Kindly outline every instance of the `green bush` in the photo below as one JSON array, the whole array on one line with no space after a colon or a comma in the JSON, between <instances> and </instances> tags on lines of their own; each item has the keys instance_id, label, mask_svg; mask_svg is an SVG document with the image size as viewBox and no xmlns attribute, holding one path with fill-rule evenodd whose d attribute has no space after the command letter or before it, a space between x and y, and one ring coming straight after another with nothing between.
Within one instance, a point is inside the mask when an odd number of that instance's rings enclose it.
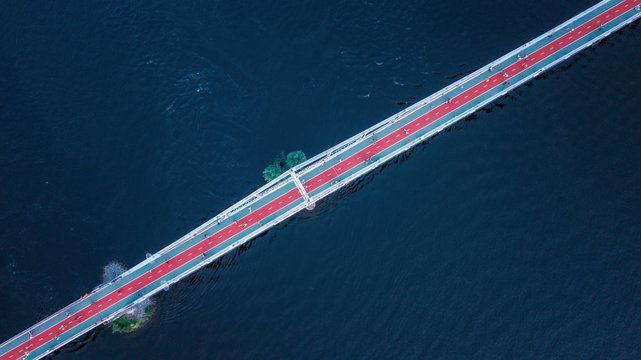
<instances>
[{"instance_id":1,"label":"green bush","mask_svg":"<svg viewBox=\"0 0 641 360\"><path fill-rule=\"evenodd\" d=\"M114 333L128 333L132 332L141 327L150 319L154 312L154 306L148 306L145 310L145 316L139 320L133 319L126 314L120 317L109 324L109 326Z\"/></svg>"}]
</instances>

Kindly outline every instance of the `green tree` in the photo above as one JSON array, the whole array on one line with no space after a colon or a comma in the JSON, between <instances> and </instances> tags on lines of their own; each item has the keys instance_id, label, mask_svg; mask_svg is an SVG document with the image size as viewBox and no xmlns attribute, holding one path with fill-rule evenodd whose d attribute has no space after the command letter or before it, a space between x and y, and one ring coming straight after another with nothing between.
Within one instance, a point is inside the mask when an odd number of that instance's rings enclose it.
<instances>
[{"instance_id":1,"label":"green tree","mask_svg":"<svg viewBox=\"0 0 641 360\"><path fill-rule=\"evenodd\" d=\"M269 182L273 180L279 176L283 173L283 169L279 164L275 163L273 163L266 167L264 171L263 172L263 176L266 182Z\"/></svg>"},{"instance_id":2,"label":"green tree","mask_svg":"<svg viewBox=\"0 0 641 360\"><path fill-rule=\"evenodd\" d=\"M272 164L282 169L285 169L285 165L286 165L284 157L283 159L284 154L279 157L273 159Z\"/></svg>"},{"instance_id":3,"label":"green tree","mask_svg":"<svg viewBox=\"0 0 641 360\"><path fill-rule=\"evenodd\" d=\"M306 156L303 152L299 150L299 151L290 152L287 156L286 158L286 162L287 168L291 168L307 160Z\"/></svg>"}]
</instances>

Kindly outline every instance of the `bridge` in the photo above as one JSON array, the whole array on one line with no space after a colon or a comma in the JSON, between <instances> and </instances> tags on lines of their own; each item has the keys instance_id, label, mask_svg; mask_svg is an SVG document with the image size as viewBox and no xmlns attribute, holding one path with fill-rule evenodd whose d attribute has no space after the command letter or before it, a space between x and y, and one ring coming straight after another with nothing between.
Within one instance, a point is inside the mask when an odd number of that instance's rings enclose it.
<instances>
[{"instance_id":1,"label":"bridge","mask_svg":"<svg viewBox=\"0 0 641 360\"><path fill-rule=\"evenodd\" d=\"M305 208L312 208L315 203L468 115L557 64L641 17L641 0L604 0L560 25L421 101L331 148L296 166L173 243L154 254L148 254L146 259L118 277L98 286L69 305L6 341L0 345L0 360L38 359L48 355L96 327L114 320L136 304L186 277L244 243Z\"/></svg>"}]
</instances>

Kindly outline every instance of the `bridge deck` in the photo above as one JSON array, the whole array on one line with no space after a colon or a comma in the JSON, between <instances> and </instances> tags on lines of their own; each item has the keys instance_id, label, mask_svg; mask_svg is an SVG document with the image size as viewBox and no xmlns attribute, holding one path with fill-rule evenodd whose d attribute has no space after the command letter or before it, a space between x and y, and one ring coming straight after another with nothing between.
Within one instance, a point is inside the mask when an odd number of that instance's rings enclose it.
<instances>
[{"instance_id":1,"label":"bridge deck","mask_svg":"<svg viewBox=\"0 0 641 360\"><path fill-rule=\"evenodd\" d=\"M0 345L0 360L31 359L41 358L99 325L117 318L131 306L190 274L285 219L433 135L577 52L641 17L641 0L604 0L564 23L429 97L295 167L175 242L154 254L122 275L97 287L79 299Z\"/></svg>"}]
</instances>

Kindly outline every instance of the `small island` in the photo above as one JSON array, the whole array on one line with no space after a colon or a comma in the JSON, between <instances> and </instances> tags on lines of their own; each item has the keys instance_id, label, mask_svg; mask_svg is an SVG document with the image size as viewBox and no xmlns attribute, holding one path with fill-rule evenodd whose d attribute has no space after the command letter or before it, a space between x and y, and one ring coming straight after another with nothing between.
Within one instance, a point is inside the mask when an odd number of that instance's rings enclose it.
<instances>
[{"instance_id":1,"label":"small island","mask_svg":"<svg viewBox=\"0 0 641 360\"><path fill-rule=\"evenodd\" d=\"M134 331L138 329L144 325L148 320L150 320L155 310L153 305L151 304L145 307L143 304L138 304L141 305L139 309L144 309L141 315L137 314L137 310L138 306L134 306L133 310L126 313L122 316L110 323L109 326L114 333L129 333ZM146 301L151 302L148 298Z\"/></svg>"},{"instance_id":2,"label":"small island","mask_svg":"<svg viewBox=\"0 0 641 360\"><path fill-rule=\"evenodd\" d=\"M263 172L263 176L266 182L269 182L275 179L283 173L293 167L307 160L306 156L301 150L288 153L286 157L283 155L274 159L271 164L267 166Z\"/></svg>"},{"instance_id":3,"label":"small island","mask_svg":"<svg viewBox=\"0 0 641 360\"><path fill-rule=\"evenodd\" d=\"M141 302L131 307L120 317L108 324L108 325L114 333L130 333L140 328L151 319L155 310L154 303L149 297ZM103 282L111 281L125 272L127 269L123 264L117 261L113 261L105 266L102 278Z\"/></svg>"}]
</instances>

